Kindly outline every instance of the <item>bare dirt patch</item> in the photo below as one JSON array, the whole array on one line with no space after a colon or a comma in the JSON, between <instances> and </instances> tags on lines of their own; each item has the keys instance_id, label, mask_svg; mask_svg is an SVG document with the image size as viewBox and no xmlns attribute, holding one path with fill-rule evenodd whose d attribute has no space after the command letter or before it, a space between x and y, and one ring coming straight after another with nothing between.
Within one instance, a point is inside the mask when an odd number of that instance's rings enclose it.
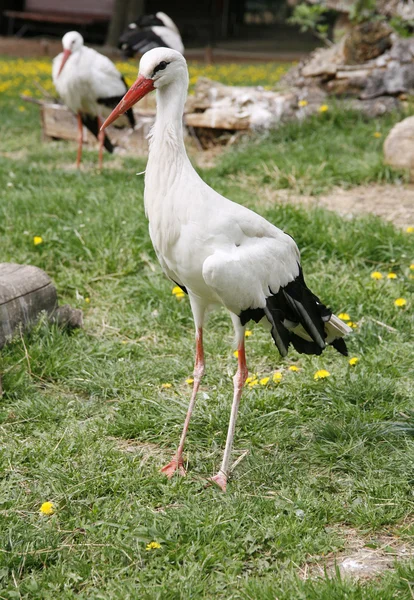
<instances>
[{"instance_id":1,"label":"bare dirt patch","mask_svg":"<svg viewBox=\"0 0 414 600\"><path fill-rule=\"evenodd\" d=\"M405 228L414 224L414 185L384 185L375 184L367 186L359 186L349 189L336 188L328 194L320 197L297 195L293 192L285 190L272 191L269 197L273 197L273 202L287 202L309 206L321 206L338 213L348 218L363 214L372 214L392 223L398 227Z\"/></svg>"},{"instance_id":2,"label":"bare dirt patch","mask_svg":"<svg viewBox=\"0 0 414 600\"><path fill-rule=\"evenodd\" d=\"M406 542L391 534L383 534L373 535L369 538L363 537L361 533L354 529L341 527L338 533L346 538L344 550L324 556L312 557L302 566L299 574L302 579L313 579L319 577L334 577L339 569L341 577L349 577L359 580L368 580L379 576L386 571L393 569L396 561L403 561L414 557L414 548Z\"/></svg>"}]
</instances>

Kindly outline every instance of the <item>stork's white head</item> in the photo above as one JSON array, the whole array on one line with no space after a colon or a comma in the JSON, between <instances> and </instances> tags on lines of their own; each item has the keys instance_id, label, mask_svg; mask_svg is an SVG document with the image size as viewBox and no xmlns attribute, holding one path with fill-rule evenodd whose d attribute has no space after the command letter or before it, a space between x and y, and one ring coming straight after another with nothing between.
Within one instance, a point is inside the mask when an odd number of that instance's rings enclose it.
<instances>
[{"instance_id":1,"label":"stork's white head","mask_svg":"<svg viewBox=\"0 0 414 600\"><path fill-rule=\"evenodd\" d=\"M63 53L62 61L59 69L58 76L59 76L65 64L70 56L74 53L78 52L82 48L84 44L84 40L82 36L79 32L75 31L70 31L64 35L62 39Z\"/></svg>"},{"instance_id":2,"label":"stork's white head","mask_svg":"<svg viewBox=\"0 0 414 600\"><path fill-rule=\"evenodd\" d=\"M188 74L187 65L185 59L181 53L169 48L154 48L143 55L141 59L139 67L138 78L115 109L114 109L101 128L105 128L152 90L165 87L175 82L179 82L186 90L188 86Z\"/></svg>"}]
</instances>

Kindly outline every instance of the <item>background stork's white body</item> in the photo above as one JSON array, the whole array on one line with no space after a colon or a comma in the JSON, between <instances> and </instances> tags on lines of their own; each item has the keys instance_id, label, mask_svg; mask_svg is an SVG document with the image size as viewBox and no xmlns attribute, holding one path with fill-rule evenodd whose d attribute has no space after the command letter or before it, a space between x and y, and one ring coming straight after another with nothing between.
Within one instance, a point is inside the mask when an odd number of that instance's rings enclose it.
<instances>
[{"instance_id":1,"label":"background stork's white body","mask_svg":"<svg viewBox=\"0 0 414 600\"><path fill-rule=\"evenodd\" d=\"M84 45L82 36L76 31L66 33L62 40L64 51L54 58L52 68L52 76L54 84L59 95L67 107L77 115L78 121L78 147L77 166L79 166L82 152L83 134L83 124L99 139L99 163L101 167L103 145L109 152L113 152L113 146L109 139L103 132L99 133L99 128L101 124L128 89L126 84L121 74L107 57ZM127 115L119 125L125 126L128 120L132 129L135 123L132 111L129 111Z\"/></svg>"},{"instance_id":2,"label":"background stork's white body","mask_svg":"<svg viewBox=\"0 0 414 600\"><path fill-rule=\"evenodd\" d=\"M235 388L227 441L221 469L213 479L222 489L226 488L231 449L238 406L247 374L244 349L244 324L250 318L260 319L266 317L272 328L272 335L280 352L285 356L289 343L305 352L319 353L331 341L340 352L347 352L341 339L350 329L338 319L308 290L301 274L299 250L292 238L254 212L223 197L206 184L195 171L187 156L183 141L182 118L188 83L188 74L185 61L178 53L161 48L149 51L141 60L139 78L114 114L121 113L128 98L141 97L140 87L144 83L150 90L152 85L157 89L157 118L151 135L149 156L145 177L145 205L152 242L163 269L170 278L188 291L196 327L196 358L193 393L179 447L173 461L162 470L170 477L177 469L184 474L182 455L184 440L200 380L204 370L202 331L206 310L215 304L224 305L230 312L235 329L239 356L239 367L234 379ZM283 313L282 320L278 322L278 313ZM285 296L278 297L286 289ZM157 69L163 70L158 77Z\"/></svg>"},{"instance_id":3,"label":"background stork's white body","mask_svg":"<svg viewBox=\"0 0 414 600\"><path fill-rule=\"evenodd\" d=\"M52 76L55 87L65 104L75 113L82 112L95 116L102 116L102 105L98 104L98 99L103 98L124 95L127 89L120 73L110 59L91 48L83 46L78 51L70 55L62 72L58 75L63 59L63 51L53 59Z\"/></svg>"}]
</instances>

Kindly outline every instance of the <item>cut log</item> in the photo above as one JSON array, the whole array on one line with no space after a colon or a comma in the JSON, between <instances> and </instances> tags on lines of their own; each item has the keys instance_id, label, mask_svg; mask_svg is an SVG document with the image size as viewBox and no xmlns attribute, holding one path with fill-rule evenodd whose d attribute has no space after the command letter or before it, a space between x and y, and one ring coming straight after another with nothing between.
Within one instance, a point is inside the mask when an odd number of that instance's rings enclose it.
<instances>
[{"instance_id":1,"label":"cut log","mask_svg":"<svg viewBox=\"0 0 414 600\"><path fill-rule=\"evenodd\" d=\"M11 338L20 325L25 329L34 322L39 315L43 311L51 315L57 307L57 295L56 290L47 274L37 267L10 263L0 263L0 347L4 346L7 340Z\"/></svg>"},{"instance_id":2,"label":"cut log","mask_svg":"<svg viewBox=\"0 0 414 600\"><path fill-rule=\"evenodd\" d=\"M25 330L35 323L41 312L46 313L52 321L63 327L73 328L82 326L82 311L74 309L67 305L58 308L57 292L49 276L42 270L34 266L9 263L0 263L0 349L13 337L20 327Z\"/></svg>"}]
</instances>

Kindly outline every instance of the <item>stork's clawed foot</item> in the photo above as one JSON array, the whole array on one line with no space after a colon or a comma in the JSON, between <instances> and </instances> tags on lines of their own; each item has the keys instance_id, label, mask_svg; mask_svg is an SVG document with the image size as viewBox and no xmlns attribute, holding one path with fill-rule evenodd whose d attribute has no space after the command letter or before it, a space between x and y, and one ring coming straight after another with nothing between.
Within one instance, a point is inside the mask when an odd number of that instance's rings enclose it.
<instances>
[{"instance_id":1,"label":"stork's clawed foot","mask_svg":"<svg viewBox=\"0 0 414 600\"><path fill-rule=\"evenodd\" d=\"M210 477L210 481L219 487L224 492L226 492L227 478L225 474L220 471L218 474L211 478Z\"/></svg>"},{"instance_id":2,"label":"stork's clawed foot","mask_svg":"<svg viewBox=\"0 0 414 600\"><path fill-rule=\"evenodd\" d=\"M173 458L172 461L161 469L160 472L167 476L168 479L171 479L175 472L178 471L178 473L182 476L186 476L186 471L183 465L183 463L182 459L178 460L178 462L176 458Z\"/></svg>"}]
</instances>

